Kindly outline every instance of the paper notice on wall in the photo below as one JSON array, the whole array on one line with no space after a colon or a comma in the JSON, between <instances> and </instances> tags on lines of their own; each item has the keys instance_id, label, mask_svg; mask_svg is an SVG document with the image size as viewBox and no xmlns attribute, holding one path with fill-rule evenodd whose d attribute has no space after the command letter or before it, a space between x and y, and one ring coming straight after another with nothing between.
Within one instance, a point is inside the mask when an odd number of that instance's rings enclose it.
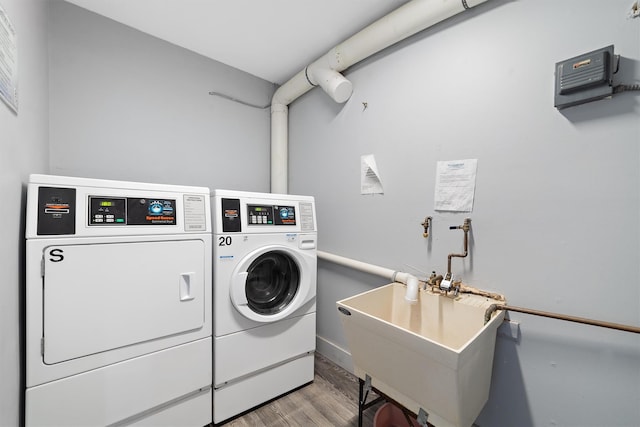
<instances>
[{"instance_id":1,"label":"paper notice on wall","mask_svg":"<svg viewBox=\"0 0 640 427\"><path fill-rule=\"evenodd\" d=\"M18 109L17 70L17 50L16 33L4 9L0 6L0 98L11 108L17 113Z\"/></svg>"},{"instance_id":2,"label":"paper notice on wall","mask_svg":"<svg viewBox=\"0 0 640 427\"><path fill-rule=\"evenodd\" d=\"M477 164L477 159L471 159L467 160L445 161L438 161L437 167L434 210L441 211L471 212L473 208L473 204L475 191Z\"/></svg>"},{"instance_id":3,"label":"paper notice on wall","mask_svg":"<svg viewBox=\"0 0 640 427\"><path fill-rule=\"evenodd\" d=\"M370 154L361 156L361 194L383 194L383 189L381 180L374 155Z\"/></svg>"}]
</instances>

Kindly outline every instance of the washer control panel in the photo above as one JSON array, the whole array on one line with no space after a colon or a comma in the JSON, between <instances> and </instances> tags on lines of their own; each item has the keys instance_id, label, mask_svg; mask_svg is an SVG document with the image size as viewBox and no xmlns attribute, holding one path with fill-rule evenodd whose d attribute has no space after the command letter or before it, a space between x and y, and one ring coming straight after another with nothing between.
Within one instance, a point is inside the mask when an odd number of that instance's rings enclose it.
<instances>
[{"instance_id":1,"label":"washer control panel","mask_svg":"<svg viewBox=\"0 0 640 427\"><path fill-rule=\"evenodd\" d=\"M255 205L247 204L247 217L248 225L296 225L296 215L294 206L272 205Z\"/></svg>"}]
</instances>

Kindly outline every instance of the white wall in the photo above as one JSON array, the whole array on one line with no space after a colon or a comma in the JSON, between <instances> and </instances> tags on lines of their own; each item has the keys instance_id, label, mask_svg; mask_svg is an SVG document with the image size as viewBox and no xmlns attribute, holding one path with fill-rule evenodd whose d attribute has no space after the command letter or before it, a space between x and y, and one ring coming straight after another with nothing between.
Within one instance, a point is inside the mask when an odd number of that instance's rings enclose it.
<instances>
[{"instance_id":1,"label":"white wall","mask_svg":"<svg viewBox=\"0 0 640 427\"><path fill-rule=\"evenodd\" d=\"M336 105L316 89L291 106L291 192L316 195L320 230L320 249L398 269L444 270L447 253L460 250L461 232L447 230L449 225L461 223L466 214L436 214L432 212L436 160L479 158L477 193L472 219L472 250L468 260L454 260L453 268L470 284L504 293L512 304L640 325L639 165L640 119L637 92L559 112L553 108L553 63L613 43L623 59L617 81L640 81L640 19L625 18L631 1L563 0L492 0L488 3L425 32L349 70L356 91L347 105ZM69 5L41 0L5 0L1 3L18 31L20 111L17 116L0 104L0 186L5 203L2 222L0 308L0 426L16 426L20 416L20 288L23 284L24 185L30 172L218 186L259 191L268 191L268 113L208 96L208 90L217 90L258 103L269 100L271 85ZM633 426L640 417L640 339L634 335L511 313L511 318L522 323L520 340L498 339L491 399L477 422L482 427L501 425ZM337 356L346 347L334 301L383 283L377 278L321 262L319 268L318 333ZM359 196L359 157L375 153L385 186L384 196ZM51 160L48 153L47 4L51 4ZM435 215L431 240L422 239L420 224L425 215ZM244 173L237 173L235 165L242 154Z\"/></svg>"},{"instance_id":2,"label":"white wall","mask_svg":"<svg viewBox=\"0 0 640 427\"><path fill-rule=\"evenodd\" d=\"M47 136L48 127L47 36L47 2L43 0L1 0L0 4L13 24L17 36L18 86L19 110L17 115L0 101L0 193L3 199L0 229L0 426L17 426L21 417L21 352L21 310L24 282L23 266L24 240L24 208L26 192L25 184L29 174L47 172L48 155Z\"/></svg>"},{"instance_id":3,"label":"white wall","mask_svg":"<svg viewBox=\"0 0 640 427\"><path fill-rule=\"evenodd\" d=\"M247 102L260 105L268 104L274 88L271 83L150 36L65 2L53 1L51 15L51 62L50 69L51 91L51 170L53 174L176 184L196 185L254 191L269 191L269 109L252 108L223 98L209 95L209 91L217 91Z\"/></svg>"},{"instance_id":4,"label":"white wall","mask_svg":"<svg viewBox=\"0 0 640 427\"><path fill-rule=\"evenodd\" d=\"M268 104L274 88L270 83L161 41L63 2L40 0L1 0L1 4L11 20L17 33L20 107L17 115L0 102L0 193L4 202L0 224L0 269L2 276L0 287L0 427L20 426L22 414L23 387L21 373L23 369L22 312L24 280L24 215L28 174L46 173L262 191L269 190L269 112L208 95L212 89L257 104Z\"/></svg>"},{"instance_id":5,"label":"white wall","mask_svg":"<svg viewBox=\"0 0 640 427\"><path fill-rule=\"evenodd\" d=\"M622 60L615 82L640 82L640 20L626 17L632 2L587 0L492 0L422 33L348 70L345 75L354 83L354 95L345 105L337 105L318 89L310 92L290 106L290 192L316 196L321 250L413 273L446 270L447 253L461 251L462 231L447 228L472 218L471 254L466 260L453 259L453 272L471 285L503 293L510 304L640 326L640 229L638 225L640 210L640 92L626 92L604 100L560 111L553 107L554 63L613 43ZM521 326L519 340L498 339L490 401L476 423L480 426L636 426L640 417L640 335L509 313ZM384 283L381 279L323 262L319 263L318 330L322 350L346 367L351 363L334 301ZM434 213L433 201L437 160L479 159L475 205L471 214ZM360 196L360 155L374 153L384 185L384 195ZM420 224L426 215L434 216L431 239L423 239Z\"/></svg>"}]
</instances>

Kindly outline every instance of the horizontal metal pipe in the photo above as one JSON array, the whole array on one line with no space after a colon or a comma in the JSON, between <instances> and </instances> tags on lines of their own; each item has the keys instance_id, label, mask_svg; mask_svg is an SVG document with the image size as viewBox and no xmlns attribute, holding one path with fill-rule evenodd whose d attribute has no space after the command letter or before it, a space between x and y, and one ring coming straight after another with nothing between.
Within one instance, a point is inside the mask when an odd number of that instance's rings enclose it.
<instances>
[{"instance_id":1,"label":"horizontal metal pipe","mask_svg":"<svg viewBox=\"0 0 640 427\"><path fill-rule=\"evenodd\" d=\"M539 316L589 325L630 332L635 333L640 333L640 327L633 326L609 322L574 316L550 312L526 308L514 306L498 304L495 304L490 307L485 315L485 321L487 320L487 316L490 318L492 312L496 310L504 310Z\"/></svg>"}]
</instances>

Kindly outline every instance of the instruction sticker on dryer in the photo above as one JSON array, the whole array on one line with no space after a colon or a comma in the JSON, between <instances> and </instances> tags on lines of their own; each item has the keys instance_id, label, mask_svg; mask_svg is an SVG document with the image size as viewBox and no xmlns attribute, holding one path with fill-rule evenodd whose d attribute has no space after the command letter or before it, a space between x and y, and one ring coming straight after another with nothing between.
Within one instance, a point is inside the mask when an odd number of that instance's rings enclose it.
<instances>
[{"instance_id":1,"label":"instruction sticker on dryer","mask_svg":"<svg viewBox=\"0 0 640 427\"><path fill-rule=\"evenodd\" d=\"M183 204L184 202L184 223L185 231L206 231L206 205L204 196L200 195L184 195Z\"/></svg>"}]
</instances>

